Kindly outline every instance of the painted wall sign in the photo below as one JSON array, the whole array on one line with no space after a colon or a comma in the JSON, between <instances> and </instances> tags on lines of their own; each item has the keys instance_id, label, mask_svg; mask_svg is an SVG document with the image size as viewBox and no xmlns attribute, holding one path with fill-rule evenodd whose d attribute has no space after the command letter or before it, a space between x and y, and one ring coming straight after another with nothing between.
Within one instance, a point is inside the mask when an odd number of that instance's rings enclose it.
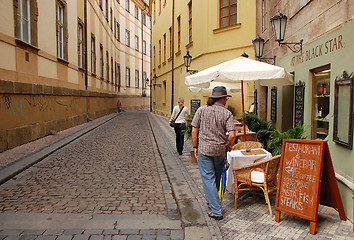
<instances>
[{"instance_id":1,"label":"painted wall sign","mask_svg":"<svg viewBox=\"0 0 354 240\"><path fill-rule=\"evenodd\" d=\"M346 45L344 39L342 35L338 35L337 37L330 39L319 44L311 48L306 50L304 48L302 53L297 55L292 58L291 63L292 66L305 62L313 60L317 58L328 54L334 52L338 50L346 47Z\"/></svg>"}]
</instances>

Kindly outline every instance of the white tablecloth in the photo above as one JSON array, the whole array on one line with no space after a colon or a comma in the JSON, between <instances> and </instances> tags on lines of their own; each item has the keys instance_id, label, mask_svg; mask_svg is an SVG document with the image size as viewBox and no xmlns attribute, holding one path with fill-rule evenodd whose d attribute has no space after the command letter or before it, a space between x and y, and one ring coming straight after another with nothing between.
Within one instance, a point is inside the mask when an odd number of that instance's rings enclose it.
<instances>
[{"instance_id":1,"label":"white tablecloth","mask_svg":"<svg viewBox=\"0 0 354 240\"><path fill-rule=\"evenodd\" d=\"M246 151L244 150L235 150L228 152L227 153L227 159L230 165L229 169L227 171L227 178L226 187L229 192L234 193L234 180L233 173L232 169L236 167L240 167L248 165L253 164L255 160L264 159L272 157L272 156L273 155L266 150L261 148L257 148L264 150L264 154L250 155L243 155L241 151ZM256 150L256 149L252 149L252 150Z\"/></svg>"}]
</instances>

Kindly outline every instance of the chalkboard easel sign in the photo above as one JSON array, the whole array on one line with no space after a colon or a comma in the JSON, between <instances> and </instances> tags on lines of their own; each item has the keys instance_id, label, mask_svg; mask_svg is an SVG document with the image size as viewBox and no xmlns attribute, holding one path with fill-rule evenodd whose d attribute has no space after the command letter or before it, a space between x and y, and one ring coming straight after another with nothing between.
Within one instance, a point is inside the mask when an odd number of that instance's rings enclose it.
<instances>
[{"instance_id":1,"label":"chalkboard easel sign","mask_svg":"<svg viewBox=\"0 0 354 240\"><path fill-rule=\"evenodd\" d=\"M286 139L283 142L281 160L279 174L278 188L275 207L276 211L275 217L275 221L280 222L280 212L285 212L305 219L310 220L310 233L315 235L318 215L318 205L321 204L335 208L339 213L341 219L345 220L346 218L337 183L327 143L327 141Z\"/></svg>"},{"instance_id":2,"label":"chalkboard easel sign","mask_svg":"<svg viewBox=\"0 0 354 240\"><path fill-rule=\"evenodd\" d=\"M201 104L201 100L197 99L191 99L191 113L195 113L200 106Z\"/></svg>"}]
</instances>

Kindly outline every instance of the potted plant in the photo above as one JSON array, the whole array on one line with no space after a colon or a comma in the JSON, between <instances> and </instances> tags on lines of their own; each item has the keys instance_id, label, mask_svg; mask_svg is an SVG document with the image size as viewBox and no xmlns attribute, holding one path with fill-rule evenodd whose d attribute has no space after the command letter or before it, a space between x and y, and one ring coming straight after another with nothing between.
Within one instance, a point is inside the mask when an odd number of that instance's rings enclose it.
<instances>
[{"instance_id":1,"label":"potted plant","mask_svg":"<svg viewBox=\"0 0 354 240\"><path fill-rule=\"evenodd\" d=\"M183 133L186 137L186 140L190 140L192 138L191 134L192 132L192 128L191 123L194 117L195 113L192 113L186 117L186 124L182 125L182 135ZM191 151L191 154L192 162L197 162L197 160L194 155L194 151Z\"/></svg>"}]
</instances>

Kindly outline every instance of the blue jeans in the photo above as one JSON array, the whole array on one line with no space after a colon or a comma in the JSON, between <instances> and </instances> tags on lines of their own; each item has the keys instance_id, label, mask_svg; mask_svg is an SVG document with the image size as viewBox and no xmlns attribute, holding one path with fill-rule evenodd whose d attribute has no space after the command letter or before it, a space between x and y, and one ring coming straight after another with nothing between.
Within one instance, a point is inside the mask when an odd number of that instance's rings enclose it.
<instances>
[{"instance_id":1,"label":"blue jeans","mask_svg":"<svg viewBox=\"0 0 354 240\"><path fill-rule=\"evenodd\" d=\"M225 154L218 156L207 156L202 154L198 151L198 164L203 184L203 188L210 208L215 216L222 216L222 210L218 192L219 183L222 172L222 168L225 160Z\"/></svg>"}]
</instances>

